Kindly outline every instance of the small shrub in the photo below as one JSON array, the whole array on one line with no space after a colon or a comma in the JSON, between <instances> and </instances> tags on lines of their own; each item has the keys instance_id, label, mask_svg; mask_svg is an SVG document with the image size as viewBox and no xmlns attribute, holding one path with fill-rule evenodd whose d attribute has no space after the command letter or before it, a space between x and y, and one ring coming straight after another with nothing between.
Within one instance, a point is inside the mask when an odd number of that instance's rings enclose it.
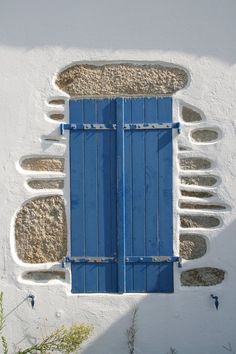
<instances>
[{"instance_id":1,"label":"small shrub","mask_svg":"<svg viewBox=\"0 0 236 354\"><path fill-rule=\"evenodd\" d=\"M17 354L37 354L35 353L45 354L49 351L53 352L58 351L64 354L69 354L80 348L81 343L87 339L91 333L92 327L88 325L80 324L82 325L74 325L67 329L63 326L55 331L50 335L43 339L42 342L36 344L30 347L23 350L18 351Z\"/></svg>"},{"instance_id":2,"label":"small shrub","mask_svg":"<svg viewBox=\"0 0 236 354\"><path fill-rule=\"evenodd\" d=\"M16 354L48 354L52 352L59 352L64 354L68 354L72 353L79 348L83 341L87 340L92 331L92 326L84 324L79 325L75 324L68 328L62 327L57 329L52 333L48 336L43 339L40 343L37 343L28 348L21 350L17 351ZM3 294L4 293L0 292L0 338L3 351L3 354L8 354L8 346L7 341L2 332L5 325L5 320L3 306Z\"/></svg>"}]
</instances>

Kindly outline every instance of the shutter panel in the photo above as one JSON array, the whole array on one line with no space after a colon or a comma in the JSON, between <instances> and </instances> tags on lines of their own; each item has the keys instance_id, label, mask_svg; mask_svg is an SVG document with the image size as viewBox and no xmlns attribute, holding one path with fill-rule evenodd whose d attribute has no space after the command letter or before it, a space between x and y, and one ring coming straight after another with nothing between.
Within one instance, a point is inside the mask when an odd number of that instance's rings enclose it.
<instances>
[{"instance_id":1,"label":"shutter panel","mask_svg":"<svg viewBox=\"0 0 236 354\"><path fill-rule=\"evenodd\" d=\"M70 100L70 124L82 125L86 124L89 128L70 130L71 207L71 256L74 260L76 256L79 261L72 261L71 267L72 275L72 292L173 292L173 263L161 262L162 263L150 262L150 257L165 256L172 256L172 129L126 129L122 132L122 124L172 123L172 98L154 98L92 99ZM110 129L96 129L88 124L104 124ZM148 256L149 262L144 261ZM117 127L111 126L117 123Z\"/></svg>"}]
</instances>

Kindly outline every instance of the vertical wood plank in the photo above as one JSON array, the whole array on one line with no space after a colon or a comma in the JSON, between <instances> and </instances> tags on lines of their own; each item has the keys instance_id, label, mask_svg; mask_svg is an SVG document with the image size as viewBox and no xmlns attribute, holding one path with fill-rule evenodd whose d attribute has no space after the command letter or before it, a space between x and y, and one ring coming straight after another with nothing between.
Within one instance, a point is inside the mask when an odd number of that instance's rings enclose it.
<instances>
[{"instance_id":1,"label":"vertical wood plank","mask_svg":"<svg viewBox=\"0 0 236 354\"><path fill-rule=\"evenodd\" d=\"M111 256L116 257L116 259L118 255L117 234L117 162L116 164L117 152L116 131L110 131L110 152L111 156L110 163L110 173L111 177L110 186L111 193L110 197L111 203L110 218L111 228L110 232L111 246ZM112 274L112 282L111 286L113 292L118 292L118 268L117 263L111 264ZM116 124L116 100L111 98L110 103L110 124Z\"/></svg>"},{"instance_id":2,"label":"vertical wood plank","mask_svg":"<svg viewBox=\"0 0 236 354\"><path fill-rule=\"evenodd\" d=\"M74 256L80 255L85 256L85 220L84 197L84 187L85 183L84 178L84 137L83 132L78 132L71 130L70 133L70 197L71 239L71 255ZM74 264L71 265L72 279L72 292L85 292L85 268ZM83 100L70 100L69 104L70 116L70 123L81 124L83 123ZM78 223L80 226L78 229Z\"/></svg>"},{"instance_id":3,"label":"vertical wood plank","mask_svg":"<svg viewBox=\"0 0 236 354\"><path fill-rule=\"evenodd\" d=\"M161 130L159 134L159 207L159 234L160 240L159 255L173 255L173 213L172 190L172 159L173 161L172 152L172 130ZM160 264L159 279L159 292L173 292L173 264ZM172 122L172 98L167 97L158 100L158 111L159 121Z\"/></svg>"},{"instance_id":4,"label":"vertical wood plank","mask_svg":"<svg viewBox=\"0 0 236 354\"><path fill-rule=\"evenodd\" d=\"M117 102L117 218L118 256L118 290L120 294L126 291L125 263L125 181L124 148L124 98L118 98L116 102Z\"/></svg>"},{"instance_id":5,"label":"vertical wood plank","mask_svg":"<svg viewBox=\"0 0 236 354\"><path fill-rule=\"evenodd\" d=\"M172 240L173 228L172 223L173 225L172 217L173 219L172 192L172 129L168 129L164 130L160 130L159 137L159 205L163 206L159 210L160 239L160 255L173 255ZM168 97L159 99L158 104L158 111L159 121L172 122L172 99Z\"/></svg>"},{"instance_id":6,"label":"vertical wood plank","mask_svg":"<svg viewBox=\"0 0 236 354\"><path fill-rule=\"evenodd\" d=\"M133 211L133 217L132 221L133 225L133 256L143 256L145 251L146 246L145 241L146 241L145 228L145 132L137 129L132 131L132 140L133 150L132 161L133 177L132 181ZM146 289L146 264L135 263L133 264L134 290L136 292L144 292ZM132 100L132 123L144 123L144 98L136 98Z\"/></svg>"},{"instance_id":7,"label":"vertical wood plank","mask_svg":"<svg viewBox=\"0 0 236 354\"><path fill-rule=\"evenodd\" d=\"M146 153L145 160L146 162L145 167L146 181L145 188L145 192L146 203L145 201L146 214L145 224L146 230L146 255L148 256L159 255L159 241L158 218L158 166L159 168L158 159L158 140L159 130L149 130L145 132L145 139ZM157 291L159 281L158 276L159 264L147 264L146 268L147 276L146 292L153 292ZM157 98L145 98L145 110L144 115L146 123L157 123L158 118L157 115Z\"/></svg>"},{"instance_id":8,"label":"vertical wood plank","mask_svg":"<svg viewBox=\"0 0 236 354\"><path fill-rule=\"evenodd\" d=\"M125 144L125 199L126 221L126 257L133 256L133 207L132 203L133 197L132 182L133 178L132 161L133 150L132 143L132 130L125 130L124 134ZM133 292L134 287L133 270L133 263L126 263L126 292ZM132 99L126 98L124 101L124 114L125 124L129 124L132 123Z\"/></svg>"},{"instance_id":9,"label":"vertical wood plank","mask_svg":"<svg viewBox=\"0 0 236 354\"><path fill-rule=\"evenodd\" d=\"M85 248L86 256L94 257L98 255L98 222L99 224L98 215L98 188L97 184L98 178L97 151L97 135L95 131L84 132L85 146L85 160L84 164L85 182L85 188L84 192L85 206L86 244ZM85 272L86 276L85 280L87 292L98 292L98 267L93 264L85 264ZM84 123L97 123L96 101L92 99L84 99Z\"/></svg>"}]
</instances>

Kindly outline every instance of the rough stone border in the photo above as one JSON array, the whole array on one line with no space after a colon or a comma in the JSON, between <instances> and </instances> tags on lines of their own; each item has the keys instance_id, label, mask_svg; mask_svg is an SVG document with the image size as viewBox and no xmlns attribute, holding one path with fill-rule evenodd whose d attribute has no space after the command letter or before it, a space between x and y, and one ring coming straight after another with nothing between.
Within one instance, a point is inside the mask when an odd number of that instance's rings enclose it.
<instances>
[{"instance_id":1,"label":"rough stone border","mask_svg":"<svg viewBox=\"0 0 236 354\"><path fill-rule=\"evenodd\" d=\"M109 63L101 65L91 64L77 64L71 65L58 73L55 81L55 85L72 97L95 97L118 96L148 96L171 95L177 91L184 88L188 82L188 75L186 71L178 66L164 64L155 64L151 63L147 64L121 63Z\"/></svg>"}]
</instances>

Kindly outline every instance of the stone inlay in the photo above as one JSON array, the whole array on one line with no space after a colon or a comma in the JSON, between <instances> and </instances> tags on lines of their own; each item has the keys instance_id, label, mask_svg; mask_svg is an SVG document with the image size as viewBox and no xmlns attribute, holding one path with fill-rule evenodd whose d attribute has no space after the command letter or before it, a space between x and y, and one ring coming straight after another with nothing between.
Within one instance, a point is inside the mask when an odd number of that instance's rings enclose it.
<instances>
[{"instance_id":1,"label":"stone inlay","mask_svg":"<svg viewBox=\"0 0 236 354\"><path fill-rule=\"evenodd\" d=\"M46 171L59 172L63 172L64 170L64 158L46 157L34 157L30 158L25 158L21 163L21 167L26 170L39 171Z\"/></svg>"},{"instance_id":2,"label":"stone inlay","mask_svg":"<svg viewBox=\"0 0 236 354\"><path fill-rule=\"evenodd\" d=\"M47 282L51 280L65 280L65 272L61 271L57 271L47 270L45 271L31 271L24 274L23 277L24 280L30 280L38 282Z\"/></svg>"},{"instance_id":3,"label":"stone inlay","mask_svg":"<svg viewBox=\"0 0 236 354\"><path fill-rule=\"evenodd\" d=\"M191 148L187 146L179 145L178 147L179 151L191 151Z\"/></svg>"},{"instance_id":4,"label":"stone inlay","mask_svg":"<svg viewBox=\"0 0 236 354\"><path fill-rule=\"evenodd\" d=\"M201 235L193 234L181 234L180 237L180 256L187 260L194 259L201 257L206 253L207 247L206 241Z\"/></svg>"},{"instance_id":5,"label":"stone inlay","mask_svg":"<svg viewBox=\"0 0 236 354\"><path fill-rule=\"evenodd\" d=\"M54 105L61 105L65 104L65 100L63 99L52 99L47 103Z\"/></svg>"},{"instance_id":6,"label":"stone inlay","mask_svg":"<svg viewBox=\"0 0 236 354\"><path fill-rule=\"evenodd\" d=\"M28 180L28 184L31 188L36 189L60 189L64 188L64 180L60 179L34 179L29 181Z\"/></svg>"},{"instance_id":7,"label":"stone inlay","mask_svg":"<svg viewBox=\"0 0 236 354\"><path fill-rule=\"evenodd\" d=\"M150 64L151 65L125 64L109 64L103 65L77 64L69 67L59 73L55 83L62 90L73 97L86 96L108 96L163 95L172 94L185 87L188 81L187 73L179 67Z\"/></svg>"},{"instance_id":8,"label":"stone inlay","mask_svg":"<svg viewBox=\"0 0 236 354\"><path fill-rule=\"evenodd\" d=\"M222 210L226 209L227 208L223 205L219 204L209 204L191 203L181 202L180 204L180 208L195 209L200 209L204 210L205 209Z\"/></svg>"},{"instance_id":9,"label":"stone inlay","mask_svg":"<svg viewBox=\"0 0 236 354\"><path fill-rule=\"evenodd\" d=\"M181 194L182 196L198 198L208 198L213 196L215 194L205 191L193 191L185 190L181 190Z\"/></svg>"},{"instance_id":10,"label":"stone inlay","mask_svg":"<svg viewBox=\"0 0 236 354\"><path fill-rule=\"evenodd\" d=\"M186 228L212 228L216 227L220 225L220 221L217 217L204 215L181 215L180 217L181 227Z\"/></svg>"},{"instance_id":11,"label":"stone inlay","mask_svg":"<svg viewBox=\"0 0 236 354\"><path fill-rule=\"evenodd\" d=\"M60 121L64 119L64 114L58 113L53 113L48 116L53 120Z\"/></svg>"},{"instance_id":12,"label":"stone inlay","mask_svg":"<svg viewBox=\"0 0 236 354\"><path fill-rule=\"evenodd\" d=\"M200 129L192 132L191 135L192 139L197 142L204 142L202 143L214 141L218 138L218 132L214 130L206 129Z\"/></svg>"},{"instance_id":13,"label":"stone inlay","mask_svg":"<svg viewBox=\"0 0 236 354\"><path fill-rule=\"evenodd\" d=\"M224 280L225 274L226 273L222 270L217 268L205 267L201 267L203 268L196 268L192 269L182 272L181 277L181 284L184 286L209 286L216 285L220 283Z\"/></svg>"},{"instance_id":14,"label":"stone inlay","mask_svg":"<svg viewBox=\"0 0 236 354\"><path fill-rule=\"evenodd\" d=\"M189 123L194 122L198 122L202 120L201 114L196 111L185 106L183 106L182 109L182 118L184 121Z\"/></svg>"},{"instance_id":15,"label":"stone inlay","mask_svg":"<svg viewBox=\"0 0 236 354\"><path fill-rule=\"evenodd\" d=\"M67 232L65 210L63 197L57 196L49 196L47 197L41 197L28 201L20 210L17 214L15 224L16 251L18 256L23 262L30 263L34 263L55 262L60 260L66 255L67 247Z\"/></svg>"},{"instance_id":16,"label":"stone inlay","mask_svg":"<svg viewBox=\"0 0 236 354\"><path fill-rule=\"evenodd\" d=\"M208 169L211 167L211 163L209 160L201 158L197 158L193 157L191 158L181 158L180 161L180 165L181 169L186 170L201 170Z\"/></svg>"},{"instance_id":17,"label":"stone inlay","mask_svg":"<svg viewBox=\"0 0 236 354\"><path fill-rule=\"evenodd\" d=\"M217 178L212 176L181 176L180 180L181 182L181 184L192 185L196 185L205 187L206 186L214 186L217 182Z\"/></svg>"}]
</instances>

